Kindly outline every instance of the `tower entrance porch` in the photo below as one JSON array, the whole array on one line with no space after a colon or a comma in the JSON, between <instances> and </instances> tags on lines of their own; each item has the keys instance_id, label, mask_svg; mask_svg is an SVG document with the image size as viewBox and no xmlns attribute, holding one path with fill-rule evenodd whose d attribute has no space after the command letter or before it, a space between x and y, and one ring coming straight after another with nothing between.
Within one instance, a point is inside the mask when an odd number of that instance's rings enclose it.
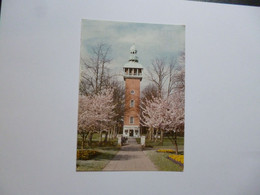
<instances>
[{"instance_id":1,"label":"tower entrance porch","mask_svg":"<svg viewBox=\"0 0 260 195\"><path fill-rule=\"evenodd\" d=\"M126 137L136 137L136 138L140 137L140 127L138 126L124 126L123 131L123 136Z\"/></svg>"}]
</instances>

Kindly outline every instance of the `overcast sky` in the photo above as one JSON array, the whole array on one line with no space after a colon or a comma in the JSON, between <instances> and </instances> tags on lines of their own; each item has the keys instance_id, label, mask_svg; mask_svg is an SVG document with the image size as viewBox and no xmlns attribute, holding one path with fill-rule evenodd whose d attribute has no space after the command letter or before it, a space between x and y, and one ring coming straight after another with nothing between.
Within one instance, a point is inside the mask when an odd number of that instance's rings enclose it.
<instances>
[{"instance_id":1,"label":"overcast sky","mask_svg":"<svg viewBox=\"0 0 260 195\"><path fill-rule=\"evenodd\" d=\"M106 43L111 45L111 56L113 60L110 65L111 68L114 73L121 73L123 70L123 65L128 62L130 52L129 51L130 47L134 44L136 45L137 55L139 58L139 63L142 64L145 70L151 66L151 63L154 58L165 58L169 59L171 57L178 56L180 53L185 51L185 25L167 25L155 24L133 23L122 22L100 21L83 19L82 22L81 47L81 57L88 56L91 48L99 43ZM142 83L146 83L148 82L144 79ZM123 80L123 77L118 79Z\"/></svg>"}]
</instances>

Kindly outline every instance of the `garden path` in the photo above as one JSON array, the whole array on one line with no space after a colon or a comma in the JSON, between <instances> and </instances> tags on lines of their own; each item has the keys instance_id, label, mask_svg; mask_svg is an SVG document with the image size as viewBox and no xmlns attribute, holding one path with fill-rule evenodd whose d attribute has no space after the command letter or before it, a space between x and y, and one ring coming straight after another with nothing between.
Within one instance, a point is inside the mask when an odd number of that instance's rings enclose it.
<instances>
[{"instance_id":1,"label":"garden path","mask_svg":"<svg viewBox=\"0 0 260 195\"><path fill-rule=\"evenodd\" d=\"M150 159L149 159L141 149L141 145L137 143L135 138L128 138L128 144L122 147L120 151L117 154L106 166L103 170L106 171L156 171L157 169Z\"/></svg>"}]
</instances>

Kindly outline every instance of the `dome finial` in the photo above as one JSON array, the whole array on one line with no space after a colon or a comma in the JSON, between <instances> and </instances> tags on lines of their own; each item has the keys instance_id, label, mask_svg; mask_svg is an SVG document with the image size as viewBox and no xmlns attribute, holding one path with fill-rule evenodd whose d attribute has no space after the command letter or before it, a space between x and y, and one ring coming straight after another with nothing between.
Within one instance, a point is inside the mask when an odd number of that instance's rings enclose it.
<instances>
[{"instance_id":1,"label":"dome finial","mask_svg":"<svg viewBox=\"0 0 260 195\"><path fill-rule=\"evenodd\" d=\"M130 48L130 52L134 52L137 51L135 45L135 43L133 43L133 44Z\"/></svg>"},{"instance_id":2,"label":"dome finial","mask_svg":"<svg viewBox=\"0 0 260 195\"><path fill-rule=\"evenodd\" d=\"M130 54L129 61L138 62L137 51L134 43L130 48Z\"/></svg>"}]
</instances>

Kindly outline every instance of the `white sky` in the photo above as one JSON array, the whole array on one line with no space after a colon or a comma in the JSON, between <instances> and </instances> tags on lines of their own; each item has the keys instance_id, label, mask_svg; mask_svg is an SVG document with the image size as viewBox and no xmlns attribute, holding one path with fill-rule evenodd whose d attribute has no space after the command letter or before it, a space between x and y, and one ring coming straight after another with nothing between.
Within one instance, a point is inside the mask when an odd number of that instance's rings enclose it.
<instances>
[{"instance_id":1,"label":"white sky","mask_svg":"<svg viewBox=\"0 0 260 195\"><path fill-rule=\"evenodd\" d=\"M112 50L111 54L112 60L110 67L113 72L118 74L122 73L124 64L128 62L129 56L129 48L135 43L137 51L137 55L139 58L139 63L144 66L144 74L151 64L152 60L156 58L169 58L178 56L180 53L185 51L185 25L168 25L154 24L134 23L122 22L100 21L83 19L82 22L81 47L81 57L88 56L91 48L99 43L106 43L110 45ZM144 78L141 85L143 87L149 82ZM122 77L117 78L123 81Z\"/></svg>"}]
</instances>

